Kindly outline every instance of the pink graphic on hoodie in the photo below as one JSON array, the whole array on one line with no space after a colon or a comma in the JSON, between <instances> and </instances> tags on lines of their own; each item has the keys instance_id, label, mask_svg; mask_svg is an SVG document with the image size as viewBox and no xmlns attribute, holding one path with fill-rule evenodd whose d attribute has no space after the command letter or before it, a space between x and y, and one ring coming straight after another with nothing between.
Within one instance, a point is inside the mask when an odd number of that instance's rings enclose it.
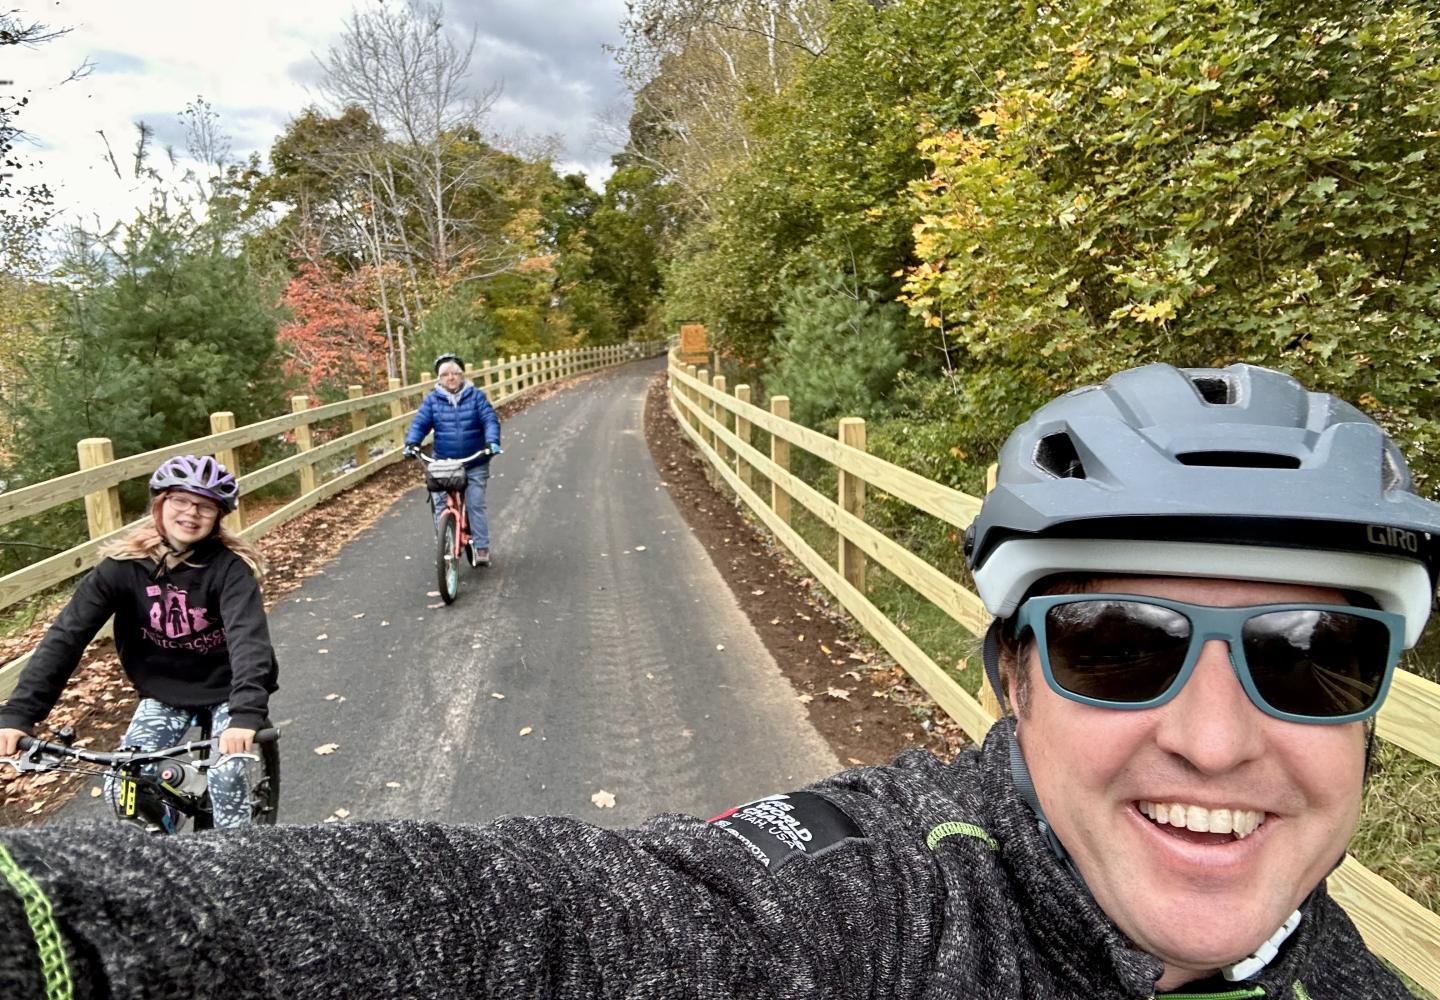
<instances>
[{"instance_id":1,"label":"pink graphic on hoodie","mask_svg":"<svg viewBox=\"0 0 1440 1000\"><path fill-rule=\"evenodd\" d=\"M223 628L215 628L215 623L209 620L206 607L189 607L189 595L185 590L166 584L162 593L159 587L147 587L147 595L153 599L148 612L149 628L145 630L148 640L163 648L191 650L197 652L206 652L225 645L225 634Z\"/></svg>"}]
</instances>

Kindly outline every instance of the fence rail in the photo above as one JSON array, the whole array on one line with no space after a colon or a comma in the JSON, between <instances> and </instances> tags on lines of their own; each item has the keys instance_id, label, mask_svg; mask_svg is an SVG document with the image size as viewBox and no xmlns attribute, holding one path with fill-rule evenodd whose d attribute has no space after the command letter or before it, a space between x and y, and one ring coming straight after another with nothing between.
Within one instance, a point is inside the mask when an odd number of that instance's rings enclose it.
<instances>
[{"instance_id":1,"label":"fence rail","mask_svg":"<svg viewBox=\"0 0 1440 1000\"><path fill-rule=\"evenodd\" d=\"M998 704L984 687L981 701L972 696L866 597L863 583L867 560L885 568L973 634L980 635L990 620L977 596L863 520L865 486L872 486L963 531L979 510L980 499L930 481L863 451L863 420L842 419L839 440L788 421L789 399L775 396L768 411L750 402L750 387L741 384L728 393L724 378L679 362L672 352L669 365L669 397L673 416L716 474L791 553L974 740L980 741L998 716ZM1440 994L1440 917L1349 856L1329 879L1330 892L1345 908L1372 949L1433 993ZM1376 727L1380 737L1440 765L1440 685L1405 671L1399 671ZM828 498L790 472L791 448L806 451L840 472L836 498ZM791 527L791 502L798 503L836 533L838 557L833 565ZM769 456L750 444L752 427L762 428L772 435Z\"/></svg>"},{"instance_id":2,"label":"fence rail","mask_svg":"<svg viewBox=\"0 0 1440 1000\"><path fill-rule=\"evenodd\" d=\"M311 408L305 396L292 398L292 412L235 428L232 415L223 411L210 415L216 433L111 461L109 439L88 439L77 446L82 467L79 471L0 494L0 525L41 514L65 503L85 499L91 538L67 550L0 577L0 610L73 578L97 563L100 546L128 530L120 515L118 485L150 474L163 459L179 454L215 454L238 476L242 498L240 510L227 517L226 524L250 541L398 460L404 432L414 415L413 400L433 388L431 379L404 386L393 378L385 391L367 395L351 386L351 398ZM532 354L483 363L465 373L497 403L517 397L547 382L663 352L664 342L648 342ZM301 478L301 495L257 521L250 523L244 498L254 490L295 474ZM236 448L294 431L296 452L245 473L236 460ZM316 446L311 432L315 425L350 415L352 430ZM0 700L10 695L29 653L0 666ZM369 413L387 406L387 418L370 424ZM347 456L355 458L355 468L342 472L339 467ZM326 476L319 469L327 463L336 467ZM378 442L383 450L372 457L370 453Z\"/></svg>"}]
</instances>

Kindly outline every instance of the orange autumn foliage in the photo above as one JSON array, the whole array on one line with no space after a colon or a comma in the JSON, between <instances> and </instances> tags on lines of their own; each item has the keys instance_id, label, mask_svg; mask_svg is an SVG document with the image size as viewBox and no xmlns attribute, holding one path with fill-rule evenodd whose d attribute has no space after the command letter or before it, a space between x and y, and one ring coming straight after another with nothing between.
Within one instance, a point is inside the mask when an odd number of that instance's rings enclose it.
<instances>
[{"instance_id":1,"label":"orange autumn foliage","mask_svg":"<svg viewBox=\"0 0 1440 1000\"><path fill-rule=\"evenodd\" d=\"M386 339L379 329L380 312L368 305L366 268L353 275L342 274L334 265L322 259L318 262L304 260L282 294L282 304L290 310L292 319L281 327L276 338L285 354L284 371L288 378L302 380L315 396L341 397L349 384L360 384L368 388L382 388L387 374Z\"/></svg>"}]
</instances>

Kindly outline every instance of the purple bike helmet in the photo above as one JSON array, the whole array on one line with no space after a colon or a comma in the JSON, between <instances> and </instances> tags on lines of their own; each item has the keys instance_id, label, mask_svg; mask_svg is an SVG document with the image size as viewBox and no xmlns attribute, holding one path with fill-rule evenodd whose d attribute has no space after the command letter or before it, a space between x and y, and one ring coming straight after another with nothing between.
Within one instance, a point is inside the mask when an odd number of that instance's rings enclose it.
<instances>
[{"instance_id":1,"label":"purple bike helmet","mask_svg":"<svg viewBox=\"0 0 1440 1000\"><path fill-rule=\"evenodd\" d=\"M211 456L180 455L168 459L161 463L149 480L149 485L152 496L173 489L179 489L212 499L218 503L226 513L233 512L238 504L239 488L235 477Z\"/></svg>"}]
</instances>

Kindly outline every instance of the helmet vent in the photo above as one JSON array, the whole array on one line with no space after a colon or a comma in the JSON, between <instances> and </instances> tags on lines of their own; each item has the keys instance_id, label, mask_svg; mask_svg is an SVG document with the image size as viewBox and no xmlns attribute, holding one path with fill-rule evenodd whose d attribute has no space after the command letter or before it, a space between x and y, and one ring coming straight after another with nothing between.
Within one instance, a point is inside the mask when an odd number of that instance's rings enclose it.
<instances>
[{"instance_id":1,"label":"helmet vent","mask_svg":"<svg viewBox=\"0 0 1440 1000\"><path fill-rule=\"evenodd\" d=\"M1176 459L1182 464L1189 466L1271 469L1299 469L1302 462L1294 456L1280 454L1249 452L1207 451L1177 454Z\"/></svg>"},{"instance_id":2,"label":"helmet vent","mask_svg":"<svg viewBox=\"0 0 1440 1000\"><path fill-rule=\"evenodd\" d=\"M1387 448L1384 453L1382 464L1382 492L1388 492L1398 487L1403 489L1407 488L1407 472L1397 460L1394 452Z\"/></svg>"},{"instance_id":3,"label":"helmet vent","mask_svg":"<svg viewBox=\"0 0 1440 1000\"><path fill-rule=\"evenodd\" d=\"M1222 377L1212 376L1193 377L1192 382L1204 401L1211 404L1224 405L1233 404L1237 401L1232 380Z\"/></svg>"},{"instance_id":4,"label":"helmet vent","mask_svg":"<svg viewBox=\"0 0 1440 1000\"><path fill-rule=\"evenodd\" d=\"M1087 479L1083 463L1069 435L1063 431L1042 438L1038 443L1035 454L1035 464L1045 472L1056 478L1072 478Z\"/></svg>"}]
</instances>

